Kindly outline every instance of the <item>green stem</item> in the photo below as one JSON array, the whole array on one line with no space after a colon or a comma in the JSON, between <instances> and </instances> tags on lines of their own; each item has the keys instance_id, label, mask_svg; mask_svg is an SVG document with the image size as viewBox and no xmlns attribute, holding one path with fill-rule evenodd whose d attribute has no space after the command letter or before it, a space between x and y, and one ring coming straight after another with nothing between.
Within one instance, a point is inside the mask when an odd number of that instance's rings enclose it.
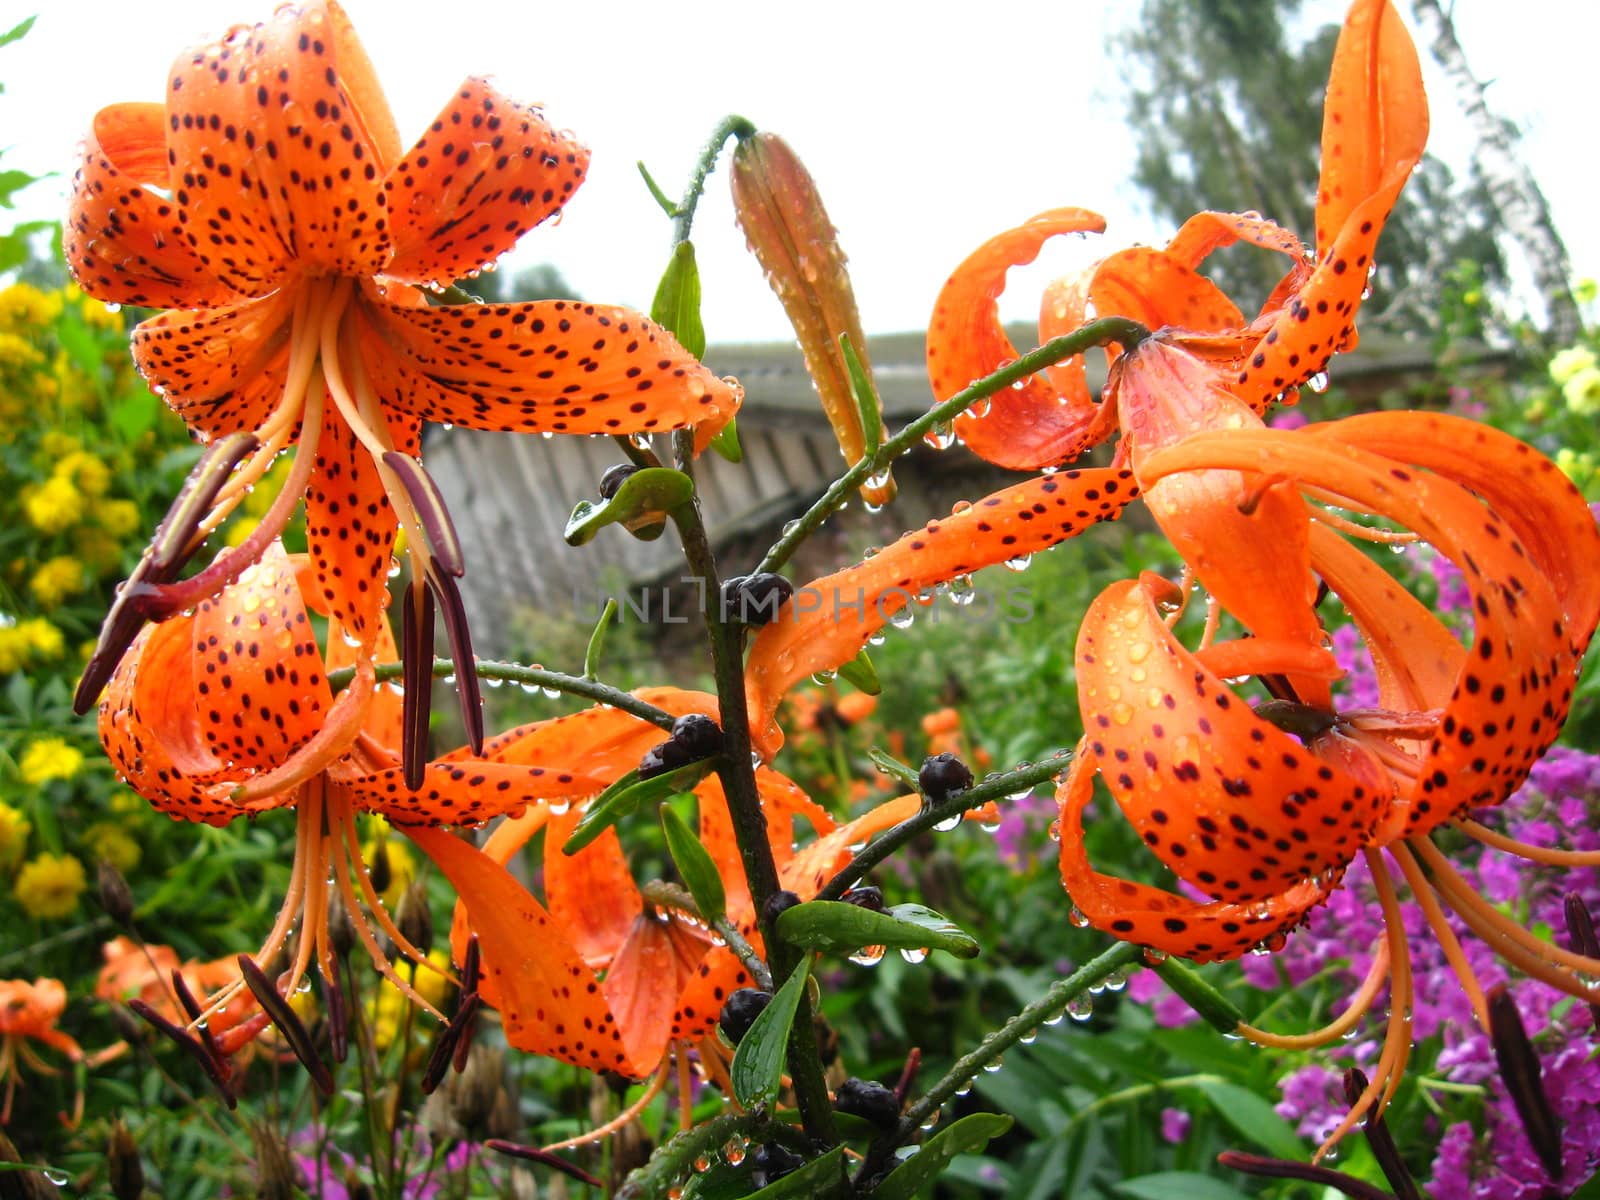
<instances>
[{"instance_id":1,"label":"green stem","mask_svg":"<svg viewBox=\"0 0 1600 1200\"><path fill-rule=\"evenodd\" d=\"M1150 335L1146 327L1122 317L1106 317L1050 341L955 394L912 421L870 455L866 455L830 485L827 491L769 550L755 572L774 572L790 559L800 544L820 527L868 477L881 472L936 425L947 423L978 401L994 395L1042 369L1085 352L1089 348L1115 341L1128 350Z\"/></svg>"},{"instance_id":2,"label":"green stem","mask_svg":"<svg viewBox=\"0 0 1600 1200\"><path fill-rule=\"evenodd\" d=\"M674 218L673 246L689 240L696 210L707 181L726 141L731 137L736 137L741 141L754 135L757 129L749 120L737 115L728 115L716 128L702 150Z\"/></svg>"},{"instance_id":3,"label":"green stem","mask_svg":"<svg viewBox=\"0 0 1600 1200\"><path fill-rule=\"evenodd\" d=\"M1046 1021L1059 1016L1070 1002L1117 972L1142 961L1143 948L1129 943L1118 943L1087 964L1050 987L1043 996L1028 1005L961 1059L906 1112L895 1129L872 1145L856 1178L859 1183L875 1176L897 1147L907 1143L957 1091Z\"/></svg>"},{"instance_id":4,"label":"green stem","mask_svg":"<svg viewBox=\"0 0 1600 1200\"><path fill-rule=\"evenodd\" d=\"M781 889L755 776L743 674L743 628L723 620L720 582L713 552L696 499L672 511L690 573L700 581L725 747L718 769L753 906L761 925L774 983L780 986L801 963L803 955L778 937L772 920L768 919L768 900ZM803 995L789 1038L789 1068L805 1132L832 1145L837 1143L830 1098L816 1045L809 998Z\"/></svg>"},{"instance_id":5,"label":"green stem","mask_svg":"<svg viewBox=\"0 0 1600 1200\"><path fill-rule=\"evenodd\" d=\"M992 800L999 800L1053 778L1069 768L1072 756L1069 751L1047 757L1035 764L1015 769L986 780L970 789L934 804L928 804L914 816L884 832L868 844L819 891L816 900L836 900L875 866L917 835L935 825Z\"/></svg>"},{"instance_id":6,"label":"green stem","mask_svg":"<svg viewBox=\"0 0 1600 1200\"><path fill-rule=\"evenodd\" d=\"M628 713L670 732L676 717L625 692L583 677L518 664L478 659L476 663L479 677L554 690L587 698ZM349 685L353 676L353 667L328 672L329 686L336 692ZM399 663L383 663L376 667L376 679L381 682L402 678L403 666ZM440 658L433 661L432 676L441 677L453 674L456 668L453 660Z\"/></svg>"}]
</instances>

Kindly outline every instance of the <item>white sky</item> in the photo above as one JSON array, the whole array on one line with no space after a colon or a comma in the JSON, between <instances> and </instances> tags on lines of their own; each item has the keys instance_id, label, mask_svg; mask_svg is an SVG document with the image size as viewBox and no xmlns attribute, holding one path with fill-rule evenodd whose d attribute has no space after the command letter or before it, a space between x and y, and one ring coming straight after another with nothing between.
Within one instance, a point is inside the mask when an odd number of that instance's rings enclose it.
<instances>
[{"instance_id":1,"label":"white sky","mask_svg":"<svg viewBox=\"0 0 1600 1200\"><path fill-rule=\"evenodd\" d=\"M545 102L551 120L575 130L595 152L590 175L558 224L534 230L510 263L552 261L586 299L648 307L670 241L670 228L633 166L643 158L668 195L676 196L709 131L731 110L788 138L817 178L851 264L864 324L870 333L921 328L948 271L983 240L1043 209L1070 204L1099 209L1111 224L1104 246L1163 241L1170 230L1149 218L1129 181L1133 155L1103 34L1134 7L1073 0L989 0L980 6L876 0L717 0L711 3L555 3L521 0L426 5L398 0L346 0L409 144L467 74L490 74L517 99ZM122 0L0 0L0 29L44 9L27 39L0 51L0 141L8 147L3 166L61 173L18 196L19 218L59 215L78 140L97 108L117 101L161 99L168 67L180 50L271 11L270 0L167 0L133 7ZM1524 153L1549 198L1579 275L1600 272L1600 232L1592 218L1600 185L1592 118L1600 10L1585 0L1537 0L1538 20L1512 18L1501 0L1458 0L1457 29L1479 78L1493 79L1492 104L1525 128ZM725 174L712 179L694 231L703 275L705 325L712 341L788 338L787 322L732 222ZM1034 316L1041 283L1087 249L1082 244L1014 277L1003 311L1009 319ZM1459 169L1466 144L1451 93L1430 74L1435 151ZM1338 20L1341 0L1307 0L1308 21Z\"/></svg>"}]
</instances>

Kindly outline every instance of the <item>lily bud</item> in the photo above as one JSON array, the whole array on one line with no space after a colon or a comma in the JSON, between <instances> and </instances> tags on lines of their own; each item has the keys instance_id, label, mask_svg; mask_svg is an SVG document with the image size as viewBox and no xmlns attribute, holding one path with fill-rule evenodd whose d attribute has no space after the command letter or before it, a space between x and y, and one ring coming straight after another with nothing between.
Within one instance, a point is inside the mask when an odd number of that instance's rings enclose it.
<instances>
[{"instance_id":1,"label":"lily bud","mask_svg":"<svg viewBox=\"0 0 1600 1200\"><path fill-rule=\"evenodd\" d=\"M733 155L731 175L735 216L793 327L823 407L846 459L853 465L866 453L866 436L849 381L850 376L838 337L847 334L870 379L865 340L845 259L815 183L792 149L778 135L762 132L741 141ZM895 496L893 480L886 475L863 486L860 493L868 503L881 506Z\"/></svg>"},{"instance_id":2,"label":"lily bud","mask_svg":"<svg viewBox=\"0 0 1600 1200\"><path fill-rule=\"evenodd\" d=\"M433 922L425 887L419 879L413 882L404 892L396 909L395 920L396 928L420 954L426 956L432 948L434 931Z\"/></svg>"},{"instance_id":3,"label":"lily bud","mask_svg":"<svg viewBox=\"0 0 1600 1200\"><path fill-rule=\"evenodd\" d=\"M278 1132L265 1123L250 1125L250 1133L255 1152L254 1166L257 1196L262 1200L290 1200L304 1189L304 1178L294 1161L287 1144Z\"/></svg>"},{"instance_id":4,"label":"lily bud","mask_svg":"<svg viewBox=\"0 0 1600 1200\"><path fill-rule=\"evenodd\" d=\"M97 889L102 908L117 926L125 931L131 932L134 909L134 903L128 883L120 871L109 860L101 859L97 865Z\"/></svg>"},{"instance_id":5,"label":"lily bud","mask_svg":"<svg viewBox=\"0 0 1600 1200\"><path fill-rule=\"evenodd\" d=\"M145 1178L136 1143L124 1124L119 1120L113 1123L107 1153L109 1187L116 1200L139 1200L145 1190Z\"/></svg>"}]
</instances>

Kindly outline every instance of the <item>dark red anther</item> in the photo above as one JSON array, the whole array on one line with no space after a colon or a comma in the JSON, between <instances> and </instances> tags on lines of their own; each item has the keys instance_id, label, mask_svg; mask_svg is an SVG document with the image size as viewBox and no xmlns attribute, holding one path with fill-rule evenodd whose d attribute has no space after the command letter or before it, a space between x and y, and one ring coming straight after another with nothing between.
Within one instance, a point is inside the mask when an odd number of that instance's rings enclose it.
<instances>
[{"instance_id":1,"label":"dark red anther","mask_svg":"<svg viewBox=\"0 0 1600 1200\"><path fill-rule=\"evenodd\" d=\"M1576 892L1568 892L1564 898L1564 908L1566 920L1574 951L1592 959L1600 959L1600 940L1597 936L1591 914L1581 895ZM1600 1033L1600 1003L1591 1003L1589 1007L1596 1030Z\"/></svg>"},{"instance_id":2,"label":"dark red anther","mask_svg":"<svg viewBox=\"0 0 1600 1200\"><path fill-rule=\"evenodd\" d=\"M430 569L427 579L432 589L444 622L458 681L458 696L467 743L474 755L481 754L484 740L484 720L480 684L464 605L454 578Z\"/></svg>"},{"instance_id":3,"label":"dark red anther","mask_svg":"<svg viewBox=\"0 0 1600 1200\"><path fill-rule=\"evenodd\" d=\"M308 1029L274 985L248 955L240 954L237 960L246 984L262 1008L271 1018L291 1050L307 1069L316 1087L326 1096L334 1092L334 1082L330 1071L318 1054Z\"/></svg>"},{"instance_id":4,"label":"dark red anther","mask_svg":"<svg viewBox=\"0 0 1600 1200\"><path fill-rule=\"evenodd\" d=\"M202 1042L182 1027L168 1020L143 1001L136 998L128 1001L129 1008L158 1031L178 1045L195 1060L218 1091L230 1109L237 1108L237 1099L230 1086L225 1062L214 1058Z\"/></svg>"},{"instance_id":5,"label":"dark red anther","mask_svg":"<svg viewBox=\"0 0 1600 1200\"><path fill-rule=\"evenodd\" d=\"M922 1059L920 1048L914 1046L907 1055L900 1078L894 1090L897 1102L903 1106L919 1071Z\"/></svg>"},{"instance_id":6,"label":"dark red anther","mask_svg":"<svg viewBox=\"0 0 1600 1200\"><path fill-rule=\"evenodd\" d=\"M427 543L427 548L432 559L443 573L459 578L464 574L464 557L460 541L440 491L420 461L402 452L390 450L383 455L383 462L398 478L407 492Z\"/></svg>"},{"instance_id":7,"label":"dark red anther","mask_svg":"<svg viewBox=\"0 0 1600 1200\"><path fill-rule=\"evenodd\" d=\"M330 959L331 976L324 976L322 981L328 1034L331 1054L335 1062L342 1063L347 1060L349 1044L349 1019L341 981L338 955Z\"/></svg>"},{"instance_id":8,"label":"dark red anther","mask_svg":"<svg viewBox=\"0 0 1600 1200\"><path fill-rule=\"evenodd\" d=\"M1323 1166L1289 1160L1268 1158L1235 1151L1225 1151L1218 1155L1218 1164L1252 1175L1263 1177L1297 1179L1327 1187L1355 1200L1395 1200L1388 1193L1367 1182Z\"/></svg>"},{"instance_id":9,"label":"dark red anther","mask_svg":"<svg viewBox=\"0 0 1600 1200\"><path fill-rule=\"evenodd\" d=\"M1552 1180L1559 1181L1563 1176L1561 1124L1555 1116L1543 1085L1542 1065L1526 1031L1515 1003L1503 983L1487 991L1491 1040L1503 1080L1524 1127L1529 1142Z\"/></svg>"},{"instance_id":10,"label":"dark red anther","mask_svg":"<svg viewBox=\"0 0 1600 1200\"><path fill-rule=\"evenodd\" d=\"M1409 1169L1406 1166L1390 1131L1381 1116L1373 1117L1370 1110L1364 1124L1364 1133L1375 1158L1394 1192L1396 1200L1423 1200ZM1359 1068L1350 1068L1344 1073L1343 1086L1348 1104L1355 1105L1368 1086L1368 1078Z\"/></svg>"},{"instance_id":11,"label":"dark red anther","mask_svg":"<svg viewBox=\"0 0 1600 1200\"><path fill-rule=\"evenodd\" d=\"M405 589L402 596L402 758L404 783L413 791L421 788L428 755L427 737L432 695L432 671L435 635L433 593L425 583L418 581Z\"/></svg>"},{"instance_id":12,"label":"dark red anther","mask_svg":"<svg viewBox=\"0 0 1600 1200\"><path fill-rule=\"evenodd\" d=\"M488 1148L508 1156L538 1163L553 1168L590 1187L601 1188L603 1182L571 1162L551 1152L501 1139L489 1139L484 1143Z\"/></svg>"}]
</instances>

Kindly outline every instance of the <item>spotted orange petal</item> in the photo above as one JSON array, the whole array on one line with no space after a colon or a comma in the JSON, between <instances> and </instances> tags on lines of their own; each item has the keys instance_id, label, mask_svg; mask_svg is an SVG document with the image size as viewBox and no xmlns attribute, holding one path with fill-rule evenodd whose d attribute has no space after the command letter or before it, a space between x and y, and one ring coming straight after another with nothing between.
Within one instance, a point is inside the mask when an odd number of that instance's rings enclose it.
<instances>
[{"instance_id":1,"label":"spotted orange petal","mask_svg":"<svg viewBox=\"0 0 1600 1200\"><path fill-rule=\"evenodd\" d=\"M1203 333L1235 330L1243 323L1239 309L1212 283L1175 255L1155 248L1137 247L1112 253L1096 267L1088 294L1098 314L1126 316L1152 329L1170 328Z\"/></svg>"},{"instance_id":2,"label":"spotted orange petal","mask_svg":"<svg viewBox=\"0 0 1600 1200\"><path fill-rule=\"evenodd\" d=\"M608 968L603 988L634 1063L659 1062L671 1038L686 1036L681 1031L692 1017L686 1017L681 1002L699 975L699 971L713 947L708 930L667 909L659 913L645 912L636 916Z\"/></svg>"},{"instance_id":3,"label":"spotted orange petal","mask_svg":"<svg viewBox=\"0 0 1600 1200\"><path fill-rule=\"evenodd\" d=\"M749 892L720 777L712 773L695 788L699 811L698 834L723 879L731 918L740 922L750 911ZM818 835L829 833L836 824L830 815L789 778L765 766L756 768L756 784L767 823L767 834L776 864L781 872L794 856L795 817L804 817Z\"/></svg>"},{"instance_id":4,"label":"spotted orange petal","mask_svg":"<svg viewBox=\"0 0 1600 1200\"><path fill-rule=\"evenodd\" d=\"M1421 156L1427 140L1429 117L1416 50L1394 7L1385 0L1358 0L1345 20L1335 51L1324 110L1321 175L1316 212L1317 266L1249 355L1232 386L1236 394L1259 410L1272 396L1294 388L1323 369L1333 354L1355 346L1354 318L1365 292L1379 235L1392 207Z\"/></svg>"},{"instance_id":5,"label":"spotted orange petal","mask_svg":"<svg viewBox=\"0 0 1600 1200\"><path fill-rule=\"evenodd\" d=\"M174 309L144 320L132 333L132 350L137 367L150 386L190 426L209 436L259 429L283 401L289 352L290 319L295 298L286 292L275 292L261 299L202 310Z\"/></svg>"},{"instance_id":6,"label":"spotted orange petal","mask_svg":"<svg viewBox=\"0 0 1600 1200\"><path fill-rule=\"evenodd\" d=\"M1202 211L1188 218L1166 246L1166 255L1189 267L1198 267L1211 253L1241 241L1285 254L1298 266L1308 258L1307 249L1296 235L1256 213L1238 213L1214 211Z\"/></svg>"},{"instance_id":7,"label":"spotted orange petal","mask_svg":"<svg viewBox=\"0 0 1600 1200\"><path fill-rule=\"evenodd\" d=\"M401 827L447 877L470 915L470 928L480 939L483 967L480 989L486 1001L500 1012L507 1042L517 1048L598 1071L610 1070L633 1078L643 1077L657 1062L633 1060L595 976L565 936L564 929L505 868L474 847L441 829ZM459 961L465 941L452 947Z\"/></svg>"},{"instance_id":8,"label":"spotted orange petal","mask_svg":"<svg viewBox=\"0 0 1600 1200\"><path fill-rule=\"evenodd\" d=\"M1091 926L1130 942L1201 962L1233 958L1298 924L1336 885L1342 869L1319 880L1304 877L1256 900L1203 903L1150 886L1099 873L1088 863L1082 816L1094 793L1095 766L1082 745L1072 768L1056 794L1061 813L1060 864L1064 885L1076 908Z\"/></svg>"},{"instance_id":9,"label":"spotted orange petal","mask_svg":"<svg viewBox=\"0 0 1600 1200\"><path fill-rule=\"evenodd\" d=\"M867 561L807 584L756 638L747 664L746 683L754 741L765 758L776 752L784 739L775 719L776 708L792 684L816 672L834 670L851 660L887 621L927 589L994 563L1028 555L1076 535L1097 522L1115 519L1137 494L1130 471L1096 468L1066 471L1015 485L906 535Z\"/></svg>"},{"instance_id":10,"label":"spotted orange petal","mask_svg":"<svg viewBox=\"0 0 1600 1200\"><path fill-rule=\"evenodd\" d=\"M236 297L207 270L185 236L177 206L155 190L168 184L165 111L160 104L118 104L99 111L84 142L80 164L73 178L69 215L63 229L63 248L68 265L83 291L105 302L156 308L224 304Z\"/></svg>"},{"instance_id":11,"label":"spotted orange petal","mask_svg":"<svg viewBox=\"0 0 1600 1200\"><path fill-rule=\"evenodd\" d=\"M299 587L296 566L275 542L257 563L246 568L236 583L199 605L192 623L194 644L193 692L189 700L196 708L202 733L214 757L244 774L276 765L309 741L320 728L332 699Z\"/></svg>"},{"instance_id":12,"label":"spotted orange petal","mask_svg":"<svg viewBox=\"0 0 1600 1200\"><path fill-rule=\"evenodd\" d=\"M339 771L339 783L358 807L379 813L394 822L410 824L477 825L496 817L516 813L549 797L575 793L590 794L602 784L550 768L512 765L467 759L450 762L432 762L425 765L421 786L412 790L405 785L403 768L397 767L351 777Z\"/></svg>"},{"instance_id":13,"label":"spotted orange petal","mask_svg":"<svg viewBox=\"0 0 1600 1200\"><path fill-rule=\"evenodd\" d=\"M551 914L563 924L573 945L586 962L608 963L631 934L644 906L615 829L608 829L577 854L565 855L561 848L584 815L576 805L566 812L547 818L544 857L544 894Z\"/></svg>"},{"instance_id":14,"label":"spotted orange petal","mask_svg":"<svg viewBox=\"0 0 1600 1200\"><path fill-rule=\"evenodd\" d=\"M516 103L483 78L468 78L426 132L383 181L394 254L384 274L414 283L449 282L493 263L526 232L561 209L585 177L590 153L571 134L553 129L538 107Z\"/></svg>"},{"instance_id":15,"label":"spotted orange petal","mask_svg":"<svg viewBox=\"0 0 1600 1200\"><path fill-rule=\"evenodd\" d=\"M425 420L488 430L582 434L648 433L692 426L715 433L736 413L743 392L705 369L665 330L631 309L559 300L497 305L454 305L420 308L374 300L370 307L380 347L368 340L364 354L369 362L384 355L399 356L398 368L410 376L404 394L392 399Z\"/></svg>"},{"instance_id":16,"label":"spotted orange petal","mask_svg":"<svg viewBox=\"0 0 1600 1200\"><path fill-rule=\"evenodd\" d=\"M1044 242L1057 234L1103 232L1104 219L1086 209L1064 208L1040 214L1023 225L992 238L958 266L941 291L928 329L927 360L934 397L941 401L1019 357L1000 322L997 303L1009 268L1033 262ZM956 428L971 451L988 461L1016 469L1030 469L1070 460L1107 433L1100 408L1085 394L1065 394L1064 405L1048 377L1036 375L993 397L985 415L962 414ZM1082 378L1068 373L1057 378L1071 387Z\"/></svg>"},{"instance_id":17,"label":"spotted orange petal","mask_svg":"<svg viewBox=\"0 0 1600 1200\"><path fill-rule=\"evenodd\" d=\"M235 27L220 43L187 51L174 63L167 96L168 146L173 156L172 185L190 244L212 272L239 293L259 297L281 285L290 271L312 270L334 275L365 276L380 271L392 253L378 181L391 160L381 142L393 134L386 109L373 108L381 99L368 62L341 10L324 0L306 0L257 25Z\"/></svg>"}]
</instances>

